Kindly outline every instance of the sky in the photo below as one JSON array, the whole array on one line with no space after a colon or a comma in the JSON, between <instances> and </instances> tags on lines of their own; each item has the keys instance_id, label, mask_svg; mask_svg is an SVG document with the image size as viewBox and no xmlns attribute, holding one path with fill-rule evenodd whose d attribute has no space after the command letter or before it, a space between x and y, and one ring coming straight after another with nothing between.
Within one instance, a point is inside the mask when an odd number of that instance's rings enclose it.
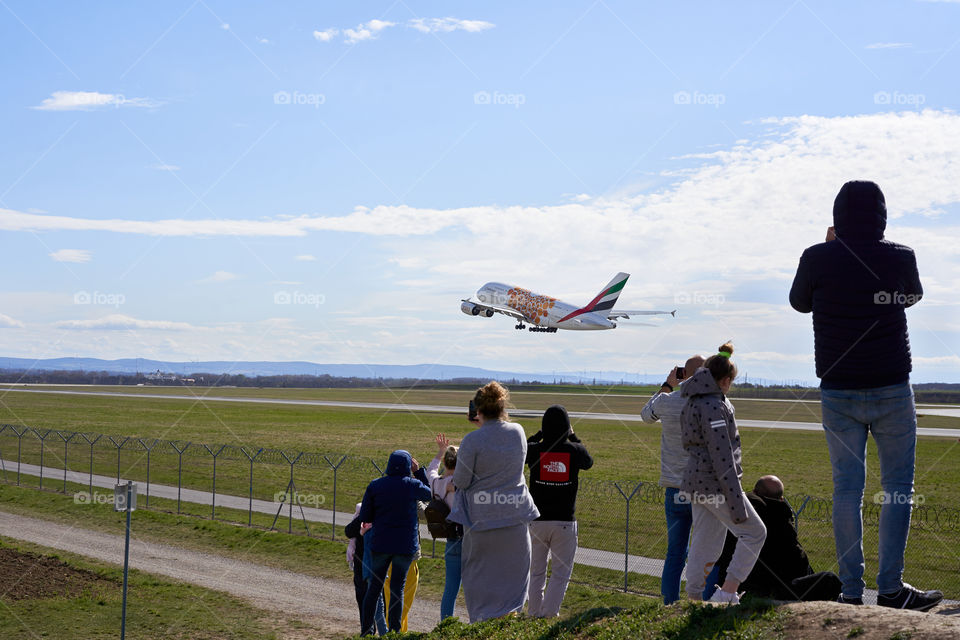
<instances>
[{"instance_id":1,"label":"sky","mask_svg":"<svg viewBox=\"0 0 960 640\"><path fill-rule=\"evenodd\" d=\"M84 3L1 0L0 231L0 355L37 359L68 356L175 360L304 360L323 363L456 364L525 372L621 371L654 375L732 338L740 370L751 380L815 382L811 317L792 311L786 297L802 249L823 240L837 191L847 179L874 179L887 195L889 239L914 247L926 295L908 314L915 382L960 382L960 247L960 90L955 79L960 57L960 2L883 1L645 2L244 2ZM489 280L509 283L584 305L620 270L632 274L617 307L678 311L648 327L622 322L615 331L546 334L514 331L512 319L463 316L459 304Z\"/></svg>"}]
</instances>

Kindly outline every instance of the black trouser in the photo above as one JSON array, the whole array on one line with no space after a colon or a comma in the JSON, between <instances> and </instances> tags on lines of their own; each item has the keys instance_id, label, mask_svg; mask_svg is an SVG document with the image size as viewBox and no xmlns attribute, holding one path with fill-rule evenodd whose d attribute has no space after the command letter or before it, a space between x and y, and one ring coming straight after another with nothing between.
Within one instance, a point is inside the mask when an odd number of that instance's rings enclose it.
<instances>
[{"instance_id":1,"label":"black trouser","mask_svg":"<svg viewBox=\"0 0 960 640\"><path fill-rule=\"evenodd\" d=\"M807 601L836 601L841 591L842 585L840 578L834 572L820 572L792 579L789 584L775 590L772 595L775 599Z\"/></svg>"}]
</instances>

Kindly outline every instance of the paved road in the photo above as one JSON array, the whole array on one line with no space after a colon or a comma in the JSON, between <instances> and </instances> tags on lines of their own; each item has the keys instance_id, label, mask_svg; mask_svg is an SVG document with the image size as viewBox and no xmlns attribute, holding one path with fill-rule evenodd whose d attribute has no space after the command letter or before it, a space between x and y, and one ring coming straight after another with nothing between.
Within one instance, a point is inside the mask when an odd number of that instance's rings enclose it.
<instances>
[{"instance_id":1,"label":"paved road","mask_svg":"<svg viewBox=\"0 0 960 640\"><path fill-rule=\"evenodd\" d=\"M347 582L348 570L344 561L344 581L315 577L221 556L136 539L136 516L134 516L130 553L130 566L149 573L161 575L238 596L267 611L280 612L283 618L294 616L320 627L326 637L339 638L359 631L359 617L352 582ZM0 535L29 542L122 566L124 545L123 537L0 511ZM416 598L409 614L410 631L430 631L439 621L439 603ZM458 615L465 616L465 611L457 611Z\"/></svg>"},{"instance_id":2,"label":"paved road","mask_svg":"<svg viewBox=\"0 0 960 640\"><path fill-rule=\"evenodd\" d=\"M317 400L207 396L188 396L172 394L136 394L117 392L22 389L7 388L6 392L23 393L82 395L146 399L159 399L204 402L219 402L314 406L373 409L385 411L398 411L463 414L463 407L455 406ZM744 419L736 421L740 427L808 431L822 431L820 423L755 420ZM569 415L574 420L600 420L622 422L642 422L640 414L632 414L570 411ZM960 438L960 429L918 428L917 433L921 436ZM922 414L960 417L960 408L931 409L921 408L917 412ZM509 413L516 418L541 418L542 411L515 409Z\"/></svg>"}]
</instances>

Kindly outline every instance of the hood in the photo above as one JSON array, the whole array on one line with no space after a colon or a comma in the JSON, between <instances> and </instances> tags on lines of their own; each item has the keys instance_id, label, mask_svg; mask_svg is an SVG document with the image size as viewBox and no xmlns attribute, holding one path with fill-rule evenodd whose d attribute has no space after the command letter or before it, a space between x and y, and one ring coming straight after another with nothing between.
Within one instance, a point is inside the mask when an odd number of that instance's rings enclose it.
<instances>
[{"instance_id":1,"label":"hood","mask_svg":"<svg viewBox=\"0 0 960 640\"><path fill-rule=\"evenodd\" d=\"M681 396L686 398L694 396L714 394L721 394L719 386L708 369L701 367L696 373L685 381L681 388Z\"/></svg>"},{"instance_id":2,"label":"hood","mask_svg":"<svg viewBox=\"0 0 960 640\"><path fill-rule=\"evenodd\" d=\"M412 472L412 456L405 450L396 450L390 454L387 465L386 471L386 475L391 476L409 476Z\"/></svg>"},{"instance_id":3,"label":"hood","mask_svg":"<svg viewBox=\"0 0 960 640\"><path fill-rule=\"evenodd\" d=\"M553 405L546 410L542 419L542 428L543 441L549 448L564 440L568 436L571 431L570 420L566 409L560 405Z\"/></svg>"},{"instance_id":4,"label":"hood","mask_svg":"<svg viewBox=\"0 0 960 640\"><path fill-rule=\"evenodd\" d=\"M834 200L833 217L836 236L842 240L882 240L885 231L887 214L884 196L878 185L869 181L853 181L845 183Z\"/></svg>"}]
</instances>

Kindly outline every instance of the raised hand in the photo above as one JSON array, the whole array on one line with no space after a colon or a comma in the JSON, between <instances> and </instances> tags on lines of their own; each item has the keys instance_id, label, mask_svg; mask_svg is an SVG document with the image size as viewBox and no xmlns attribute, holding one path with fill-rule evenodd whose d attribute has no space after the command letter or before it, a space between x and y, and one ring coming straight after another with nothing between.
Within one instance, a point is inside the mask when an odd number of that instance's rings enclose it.
<instances>
[{"instance_id":1,"label":"raised hand","mask_svg":"<svg viewBox=\"0 0 960 640\"><path fill-rule=\"evenodd\" d=\"M436 443L438 448L438 455L443 453L450 445L449 439L442 433L438 433L435 438Z\"/></svg>"}]
</instances>

